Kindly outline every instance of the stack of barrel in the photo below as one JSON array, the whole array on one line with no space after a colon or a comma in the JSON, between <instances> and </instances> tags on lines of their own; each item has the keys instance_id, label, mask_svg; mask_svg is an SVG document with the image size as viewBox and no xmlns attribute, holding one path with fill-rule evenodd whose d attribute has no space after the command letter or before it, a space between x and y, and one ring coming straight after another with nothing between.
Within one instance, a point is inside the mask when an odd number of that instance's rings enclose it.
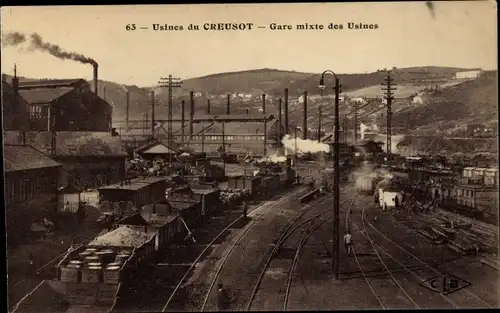
<instances>
[{"instance_id":1,"label":"stack of barrel","mask_svg":"<svg viewBox=\"0 0 500 313\"><path fill-rule=\"evenodd\" d=\"M69 261L66 265L61 267L61 273L60 280L65 282L100 283L98 282L111 283L119 283L119 271L125 261L130 257L131 253L130 251L121 251L117 253L112 248L103 248L101 249L90 247L79 253L77 258Z\"/></svg>"}]
</instances>

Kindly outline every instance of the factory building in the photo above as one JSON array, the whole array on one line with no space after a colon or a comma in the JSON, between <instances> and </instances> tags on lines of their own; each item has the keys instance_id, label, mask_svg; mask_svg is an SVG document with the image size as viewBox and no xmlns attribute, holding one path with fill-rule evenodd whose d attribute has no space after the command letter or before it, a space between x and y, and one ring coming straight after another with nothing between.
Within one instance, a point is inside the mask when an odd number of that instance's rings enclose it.
<instances>
[{"instance_id":1,"label":"factory building","mask_svg":"<svg viewBox=\"0 0 500 313\"><path fill-rule=\"evenodd\" d=\"M30 126L31 130L42 131L86 131L107 132L111 130L112 106L91 90L90 84L83 79L62 79L60 80L49 80L23 81L19 82L18 87L18 92L23 99L28 103L29 107Z\"/></svg>"},{"instance_id":2,"label":"factory building","mask_svg":"<svg viewBox=\"0 0 500 313\"><path fill-rule=\"evenodd\" d=\"M40 219L55 211L57 207L58 181L59 172L61 165L29 145L14 145L4 144L4 153L5 193L4 197L5 201L6 209L7 232L9 233L8 244L14 244L24 234L29 233L31 225L35 220Z\"/></svg>"},{"instance_id":3,"label":"factory building","mask_svg":"<svg viewBox=\"0 0 500 313\"><path fill-rule=\"evenodd\" d=\"M12 144L21 144L25 142L59 163L63 166L59 178L59 185L64 186L69 184L79 189L97 188L99 186L120 181L125 176L125 161L127 154L119 137L106 132L4 132L4 142Z\"/></svg>"}]
</instances>

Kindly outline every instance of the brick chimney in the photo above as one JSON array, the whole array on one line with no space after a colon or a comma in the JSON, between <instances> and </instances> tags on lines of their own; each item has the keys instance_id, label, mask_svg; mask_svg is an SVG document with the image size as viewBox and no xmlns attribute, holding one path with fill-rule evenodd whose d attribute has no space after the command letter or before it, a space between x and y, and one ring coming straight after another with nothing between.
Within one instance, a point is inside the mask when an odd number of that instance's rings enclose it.
<instances>
[{"instance_id":1,"label":"brick chimney","mask_svg":"<svg viewBox=\"0 0 500 313\"><path fill-rule=\"evenodd\" d=\"M17 66L18 65L14 64L14 77L12 79L12 87L15 93L18 93L19 87L19 80L17 76Z\"/></svg>"}]
</instances>

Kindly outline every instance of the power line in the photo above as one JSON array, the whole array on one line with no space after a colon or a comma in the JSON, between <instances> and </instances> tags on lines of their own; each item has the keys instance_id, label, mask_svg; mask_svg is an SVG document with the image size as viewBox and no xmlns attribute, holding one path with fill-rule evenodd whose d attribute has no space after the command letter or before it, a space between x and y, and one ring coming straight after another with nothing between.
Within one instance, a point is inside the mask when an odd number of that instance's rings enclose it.
<instances>
[{"instance_id":1,"label":"power line","mask_svg":"<svg viewBox=\"0 0 500 313\"><path fill-rule=\"evenodd\" d=\"M182 82L179 78L175 78L171 76L173 75L169 75L168 78L161 77L159 83L160 87L164 87L168 88L168 114L167 129L168 143L169 147L172 147L172 140L173 136L172 127L172 114L173 100L173 96L172 94L173 88L180 88L182 84Z\"/></svg>"},{"instance_id":2,"label":"power line","mask_svg":"<svg viewBox=\"0 0 500 313\"><path fill-rule=\"evenodd\" d=\"M394 93L393 93L396 89L394 86L393 79L391 76L391 72L389 71L385 80L385 84L382 85L382 90L385 91L385 98L387 102L387 125L386 136L387 134L386 147L387 159L389 160L392 153L391 134L391 121L392 109L392 105L394 98Z\"/></svg>"}]
</instances>

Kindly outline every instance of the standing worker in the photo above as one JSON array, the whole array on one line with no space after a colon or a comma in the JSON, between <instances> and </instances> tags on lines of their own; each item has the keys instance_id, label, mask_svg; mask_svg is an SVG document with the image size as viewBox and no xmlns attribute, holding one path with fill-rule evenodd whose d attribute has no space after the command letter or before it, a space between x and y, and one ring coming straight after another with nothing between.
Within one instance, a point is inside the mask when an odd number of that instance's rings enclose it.
<instances>
[{"instance_id":1,"label":"standing worker","mask_svg":"<svg viewBox=\"0 0 500 313\"><path fill-rule=\"evenodd\" d=\"M243 201L242 204L243 215L244 219L247 219L247 205L245 201Z\"/></svg>"},{"instance_id":2,"label":"standing worker","mask_svg":"<svg viewBox=\"0 0 500 313\"><path fill-rule=\"evenodd\" d=\"M229 310L229 296L227 292L223 287L223 284L218 284L218 291L217 295L218 305L218 310L221 311L225 311Z\"/></svg>"},{"instance_id":3,"label":"standing worker","mask_svg":"<svg viewBox=\"0 0 500 313\"><path fill-rule=\"evenodd\" d=\"M351 255L352 245L350 232L346 231L344 236L344 240L346 251L349 257Z\"/></svg>"},{"instance_id":4,"label":"standing worker","mask_svg":"<svg viewBox=\"0 0 500 313\"><path fill-rule=\"evenodd\" d=\"M36 273L36 266L35 264L33 255L30 252L28 262L28 275L35 275Z\"/></svg>"}]
</instances>

